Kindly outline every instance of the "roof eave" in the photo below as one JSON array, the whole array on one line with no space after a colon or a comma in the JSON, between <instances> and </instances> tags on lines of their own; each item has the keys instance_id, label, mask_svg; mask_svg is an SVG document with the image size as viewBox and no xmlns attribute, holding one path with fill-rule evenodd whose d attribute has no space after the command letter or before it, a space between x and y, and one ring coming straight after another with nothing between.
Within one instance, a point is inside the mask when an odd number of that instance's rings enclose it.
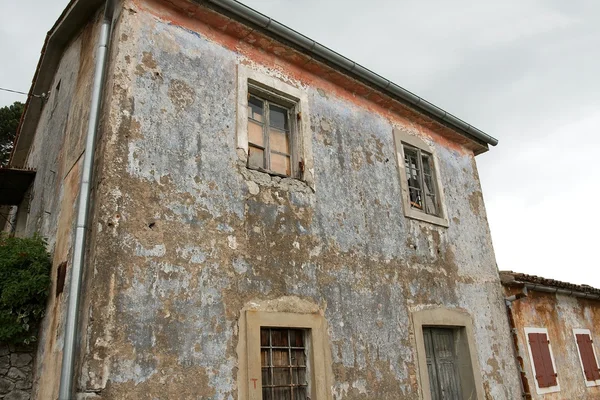
<instances>
[{"instance_id":1,"label":"roof eave","mask_svg":"<svg viewBox=\"0 0 600 400\"><path fill-rule=\"evenodd\" d=\"M13 167L21 168L25 166L27 158L43 108L44 102L47 97L64 49L73 38L98 10L105 0L72 0L67 6L55 24L47 34L25 106L15 140L15 144L11 153L9 165Z\"/></svg>"},{"instance_id":2,"label":"roof eave","mask_svg":"<svg viewBox=\"0 0 600 400\"><path fill-rule=\"evenodd\" d=\"M190 0L202 4L211 3L218 8L227 12L230 16L244 24L258 27L264 32L278 40L293 43L296 47L312 57L323 59L328 63L334 65L337 69L353 78L357 78L393 98L398 99L416 110L434 119L451 128L477 145L474 151L476 155L487 151L489 145L494 146L498 144L498 140L477 128L376 73L277 21L235 0Z\"/></svg>"}]
</instances>

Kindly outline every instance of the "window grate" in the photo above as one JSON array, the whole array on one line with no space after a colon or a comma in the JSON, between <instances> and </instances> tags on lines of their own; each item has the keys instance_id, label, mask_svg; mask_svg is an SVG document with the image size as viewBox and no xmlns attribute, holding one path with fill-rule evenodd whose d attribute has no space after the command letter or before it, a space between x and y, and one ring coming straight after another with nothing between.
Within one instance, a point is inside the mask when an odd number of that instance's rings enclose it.
<instances>
[{"instance_id":1,"label":"window grate","mask_svg":"<svg viewBox=\"0 0 600 400\"><path fill-rule=\"evenodd\" d=\"M262 388L263 400L308 400L307 361L305 339L307 331L300 329L261 328L261 352Z\"/></svg>"}]
</instances>

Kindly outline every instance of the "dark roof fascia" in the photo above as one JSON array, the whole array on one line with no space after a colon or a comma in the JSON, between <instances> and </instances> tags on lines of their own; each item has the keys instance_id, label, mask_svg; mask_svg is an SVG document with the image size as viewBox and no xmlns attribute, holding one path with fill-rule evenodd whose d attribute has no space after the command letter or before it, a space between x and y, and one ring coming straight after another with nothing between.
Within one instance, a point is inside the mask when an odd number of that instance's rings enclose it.
<instances>
[{"instance_id":1,"label":"dark roof fascia","mask_svg":"<svg viewBox=\"0 0 600 400\"><path fill-rule=\"evenodd\" d=\"M452 128L460 134L486 148L488 144L494 146L498 143L497 139L385 78L313 40L235 0L191 0L197 3L204 4L211 3L227 14L232 14L242 23L252 26L257 26L274 38L284 42L290 42L307 54L318 59L322 59L342 72L367 83L393 98L398 98L416 110L435 119ZM47 35L25 107L11 156L10 167L24 167L46 98L65 47L80 29L84 26L103 4L106 0L72 0ZM46 93L45 97L33 97L34 94L39 96Z\"/></svg>"},{"instance_id":2,"label":"dark roof fascia","mask_svg":"<svg viewBox=\"0 0 600 400\"><path fill-rule=\"evenodd\" d=\"M31 185L34 179L36 174L35 170L26 169L4 168L0 167L0 205L17 205L21 204L25 194Z\"/></svg>"},{"instance_id":3,"label":"dark roof fascia","mask_svg":"<svg viewBox=\"0 0 600 400\"><path fill-rule=\"evenodd\" d=\"M48 96L52 82L61 59L64 49L103 4L106 0L72 0L67 6L55 24L47 34L29 94L21 120L11 155L10 167L24 167L37 127L43 109L44 103Z\"/></svg>"},{"instance_id":4,"label":"dark roof fascia","mask_svg":"<svg viewBox=\"0 0 600 400\"><path fill-rule=\"evenodd\" d=\"M224 9L226 14L246 25L259 27L264 32L277 40L293 44L304 53L314 58L323 60L345 74L363 81L376 88L383 93L393 98L398 99L420 112L450 127L463 136L483 146L487 149L487 145L498 145L498 140L477 128L376 73L279 22L235 0L191 0L197 3L202 4L212 3L222 14Z\"/></svg>"},{"instance_id":5,"label":"dark roof fascia","mask_svg":"<svg viewBox=\"0 0 600 400\"><path fill-rule=\"evenodd\" d=\"M575 294L581 295L600 296L600 289L587 285L580 285L532 275L510 271L500 271L500 274L502 285L507 286L527 286L531 290L536 290L536 288L553 288L559 290L564 293L566 291ZM577 296L581 298L586 296Z\"/></svg>"}]
</instances>

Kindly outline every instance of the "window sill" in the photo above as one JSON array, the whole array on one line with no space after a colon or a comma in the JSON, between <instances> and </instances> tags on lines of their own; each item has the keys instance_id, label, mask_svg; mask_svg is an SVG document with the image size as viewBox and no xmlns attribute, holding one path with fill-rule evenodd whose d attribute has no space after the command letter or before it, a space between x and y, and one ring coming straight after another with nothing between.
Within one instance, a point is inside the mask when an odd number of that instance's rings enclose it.
<instances>
[{"instance_id":1,"label":"window sill","mask_svg":"<svg viewBox=\"0 0 600 400\"><path fill-rule=\"evenodd\" d=\"M449 226L448 219L431 215L413 209L405 210L405 217L429 223L447 228Z\"/></svg>"},{"instance_id":2,"label":"window sill","mask_svg":"<svg viewBox=\"0 0 600 400\"><path fill-rule=\"evenodd\" d=\"M283 175L270 171L262 169L251 168L246 165L240 165L239 170L246 181L254 182L258 187L273 188L291 192L300 192L310 194L315 193L314 187L308 182L302 179Z\"/></svg>"}]
</instances>

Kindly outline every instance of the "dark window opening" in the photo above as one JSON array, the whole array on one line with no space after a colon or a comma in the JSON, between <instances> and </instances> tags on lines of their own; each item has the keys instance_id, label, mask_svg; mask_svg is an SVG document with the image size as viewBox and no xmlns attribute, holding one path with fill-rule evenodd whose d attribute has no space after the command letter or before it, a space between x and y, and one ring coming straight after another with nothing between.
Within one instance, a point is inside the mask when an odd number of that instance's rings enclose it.
<instances>
[{"instance_id":1,"label":"dark window opening","mask_svg":"<svg viewBox=\"0 0 600 400\"><path fill-rule=\"evenodd\" d=\"M460 384L460 378L457 357L454 328L423 328L424 339L428 373L432 400L458 400L462 399Z\"/></svg>"},{"instance_id":2,"label":"dark window opening","mask_svg":"<svg viewBox=\"0 0 600 400\"><path fill-rule=\"evenodd\" d=\"M261 356L262 378L262 390L263 400L309 400L308 387L308 361L306 347L307 330L300 329L272 328L261 328Z\"/></svg>"},{"instance_id":3,"label":"dark window opening","mask_svg":"<svg viewBox=\"0 0 600 400\"><path fill-rule=\"evenodd\" d=\"M432 155L414 147L404 144L404 161L408 186L410 207L434 216L440 216L439 198Z\"/></svg>"}]
</instances>

